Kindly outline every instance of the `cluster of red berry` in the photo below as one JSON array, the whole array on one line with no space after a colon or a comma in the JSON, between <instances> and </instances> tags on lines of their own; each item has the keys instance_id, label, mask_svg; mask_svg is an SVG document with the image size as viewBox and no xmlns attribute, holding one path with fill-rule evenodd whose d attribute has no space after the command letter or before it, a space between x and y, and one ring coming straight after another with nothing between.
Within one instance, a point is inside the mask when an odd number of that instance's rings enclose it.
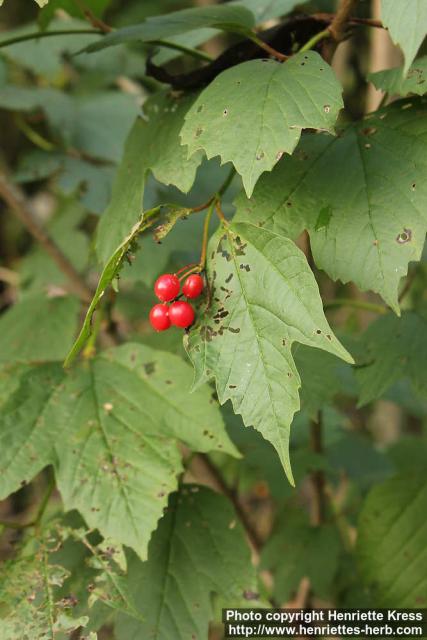
<instances>
[{"instance_id":1,"label":"cluster of red berry","mask_svg":"<svg viewBox=\"0 0 427 640\"><path fill-rule=\"evenodd\" d=\"M163 274L156 281L154 287L155 296L162 302L154 306L151 310L149 315L149 319L152 326L156 331L163 331L168 329L172 325L182 328L187 328L194 322L195 316L194 310L190 303L185 301L175 299L179 296L181 288L180 281L176 274ZM192 274L186 278L182 288L182 293L186 298L191 299L197 298L202 292L204 287L203 278L198 274ZM171 302L170 306L165 303Z\"/></svg>"}]
</instances>

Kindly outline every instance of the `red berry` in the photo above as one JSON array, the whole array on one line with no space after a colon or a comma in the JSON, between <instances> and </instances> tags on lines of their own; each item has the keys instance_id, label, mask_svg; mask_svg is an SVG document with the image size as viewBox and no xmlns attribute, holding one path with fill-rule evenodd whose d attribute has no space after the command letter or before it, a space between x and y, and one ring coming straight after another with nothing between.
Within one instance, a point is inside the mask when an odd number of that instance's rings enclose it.
<instances>
[{"instance_id":1,"label":"red berry","mask_svg":"<svg viewBox=\"0 0 427 640\"><path fill-rule=\"evenodd\" d=\"M198 274L192 274L186 278L185 282L182 289L183 293L186 297L191 299L196 298L202 293L204 285L203 278Z\"/></svg>"},{"instance_id":2,"label":"red berry","mask_svg":"<svg viewBox=\"0 0 427 640\"><path fill-rule=\"evenodd\" d=\"M171 326L171 321L169 317L169 310L167 305L161 304L156 304L151 310L149 315L149 319L152 326L158 332L166 330Z\"/></svg>"},{"instance_id":3,"label":"red berry","mask_svg":"<svg viewBox=\"0 0 427 640\"><path fill-rule=\"evenodd\" d=\"M154 291L159 300L163 302L168 302L176 298L180 291L180 284L179 280L177 276L173 274L162 274L156 281L154 287Z\"/></svg>"},{"instance_id":4,"label":"red berry","mask_svg":"<svg viewBox=\"0 0 427 640\"><path fill-rule=\"evenodd\" d=\"M169 311L169 317L172 324L178 327L185 328L189 327L193 323L195 318L195 314L194 310L191 305L187 302L183 301L176 301L171 304Z\"/></svg>"}]
</instances>

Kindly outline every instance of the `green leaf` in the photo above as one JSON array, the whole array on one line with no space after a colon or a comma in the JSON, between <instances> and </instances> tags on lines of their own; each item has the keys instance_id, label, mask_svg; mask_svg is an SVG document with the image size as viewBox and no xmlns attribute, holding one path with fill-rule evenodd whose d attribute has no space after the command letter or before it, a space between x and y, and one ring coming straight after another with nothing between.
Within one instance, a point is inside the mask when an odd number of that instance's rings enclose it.
<instances>
[{"instance_id":1,"label":"green leaf","mask_svg":"<svg viewBox=\"0 0 427 640\"><path fill-rule=\"evenodd\" d=\"M288 477L293 482L289 458L289 433L293 415L299 408L298 392L300 380L291 351L293 341L322 349L351 362L352 358L335 337L324 316L317 284L303 254L293 242L274 233L251 225L233 224L225 233L221 230L214 236L209 246L207 271L211 294L211 306L200 312L200 320L188 336L187 349L196 371L196 383L215 377L217 391L221 404L231 399L235 412L241 414L245 424L253 426L276 448Z\"/></svg>"},{"instance_id":2,"label":"green leaf","mask_svg":"<svg viewBox=\"0 0 427 640\"><path fill-rule=\"evenodd\" d=\"M309 230L313 255L317 266L326 271L333 280L352 281L361 289L376 291L398 313L398 285L402 276L406 275L409 261L420 259L427 227L426 222L427 185L425 179L427 167L427 101L422 97L397 102L378 113L348 127L336 139L326 135L306 135L292 158L284 158L273 172L261 179L250 201L240 198L237 203L239 220L247 220L287 236L296 237L305 226ZM325 219L325 207L329 213Z\"/></svg>"},{"instance_id":3,"label":"green leaf","mask_svg":"<svg viewBox=\"0 0 427 640\"><path fill-rule=\"evenodd\" d=\"M383 24L387 27L394 42L400 46L405 56L404 72L406 73L411 65L427 32L427 4L422 0L389 0L381 0L381 15Z\"/></svg>"},{"instance_id":4,"label":"green leaf","mask_svg":"<svg viewBox=\"0 0 427 640\"><path fill-rule=\"evenodd\" d=\"M0 89L0 106L7 109L28 112L40 109L44 111L55 136L63 140L67 147L72 147L96 159L102 159L117 163L121 158L126 137L139 110L137 103L134 97L127 94L110 91L99 92L95 96L73 97L56 89L40 87L26 87L7 85Z\"/></svg>"},{"instance_id":5,"label":"green leaf","mask_svg":"<svg viewBox=\"0 0 427 640\"><path fill-rule=\"evenodd\" d=\"M245 62L223 72L203 91L185 117L185 123L181 133L182 143L188 146L189 156L202 148L209 158L219 155L223 162L231 161L242 178L249 198L261 173L271 170L284 153L291 154L298 142L303 128L314 128L332 131L339 111L342 107L341 88L332 70L316 52L295 55L285 63L268 60L257 60Z\"/></svg>"},{"instance_id":6,"label":"green leaf","mask_svg":"<svg viewBox=\"0 0 427 640\"><path fill-rule=\"evenodd\" d=\"M129 234L109 258L102 272L95 292L84 319L82 327L78 336L67 356L65 360L64 366L67 367L71 364L80 352L86 343L92 332L92 322L94 314L105 293L112 283L118 276L125 260L135 247L135 244L140 233L150 225L150 218L158 212L159 208L145 212L140 219L134 226Z\"/></svg>"},{"instance_id":7,"label":"green leaf","mask_svg":"<svg viewBox=\"0 0 427 640\"><path fill-rule=\"evenodd\" d=\"M268 541L263 550L261 558L261 569L271 570L274 578L274 596L277 601L283 603L289 601L296 594L302 578L309 578L312 591L317 597L330 600L338 567L341 545L338 533L333 525L325 524L320 527L310 526L307 516L303 512L287 507L281 514Z\"/></svg>"},{"instance_id":8,"label":"green leaf","mask_svg":"<svg viewBox=\"0 0 427 640\"><path fill-rule=\"evenodd\" d=\"M420 312L406 311L398 318L390 314L381 317L369 326L362 339L365 353L364 363L356 369L356 376L360 385L359 406L362 406L379 397L398 380L405 377L410 379L415 390L420 394L427 396L427 371L425 365L427 358L427 315L425 310Z\"/></svg>"},{"instance_id":9,"label":"green leaf","mask_svg":"<svg viewBox=\"0 0 427 640\"><path fill-rule=\"evenodd\" d=\"M274 19L287 14L296 6L300 4L299 0L233 0L229 5L243 7L251 11L254 15L257 24L263 22Z\"/></svg>"},{"instance_id":10,"label":"green leaf","mask_svg":"<svg viewBox=\"0 0 427 640\"><path fill-rule=\"evenodd\" d=\"M375 600L372 604L385 607L422 607L426 605L427 575L427 560L425 542L427 531L427 524L425 516L427 509L427 478L424 472L419 474L401 475L373 488L367 497L360 516L357 552L363 579L373 590Z\"/></svg>"},{"instance_id":11,"label":"green leaf","mask_svg":"<svg viewBox=\"0 0 427 640\"><path fill-rule=\"evenodd\" d=\"M75 298L70 296L49 298L44 295L37 294L26 297L0 316L0 363L55 360L61 359L66 355L67 345L74 337L76 331L80 302Z\"/></svg>"},{"instance_id":12,"label":"green leaf","mask_svg":"<svg viewBox=\"0 0 427 640\"><path fill-rule=\"evenodd\" d=\"M66 509L78 508L90 527L98 527L102 535L134 548L141 557L145 557L147 543L167 500L167 495L176 488L176 476L183 470L176 439L199 451L219 450L238 455L226 434L219 410L212 400L209 388L200 389L189 401L191 368L177 356L156 351L141 345L129 344L102 354L67 373L59 365L51 364L36 368L23 375L19 386L1 409L0 496L6 497L48 464L54 464L57 481Z\"/></svg>"},{"instance_id":13,"label":"green leaf","mask_svg":"<svg viewBox=\"0 0 427 640\"><path fill-rule=\"evenodd\" d=\"M424 95L427 91L427 55L418 59L414 62L405 76L403 74L403 67L399 67L376 72L368 75L368 79L373 83L376 88L384 91L391 95L396 95L405 96L409 94Z\"/></svg>"},{"instance_id":14,"label":"green leaf","mask_svg":"<svg viewBox=\"0 0 427 640\"><path fill-rule=\"evenodd\" d=\"M90 609L97 601L116 611L120 611L141 620L140 613L136 610L134 600L129 590L126 576L127 566L125 554L122 547L109 539L105 539L97 545L90 542L88 533L83 528L78 529L67 527L61 527L61 533L64 540L70 539L77 545L90 553L89 558L86 553L81 560L85 560L85 565L78 565L73 567L74 571L81 576L84 571L84 579L91 579L91 586L88 604Z\"/></svg>"},{"instance_id":15,"label":"green leaf","mask_svg":"<svg viewBox=\"0 0 427 640\"><path fill-rule=\"evenodd\" d=\"M183 33L208 27L225 31L241 33L247 33L254 25L254 17L252 13L243 7L233 6L206 6L187 9L149 18L142 23L122 28L104 37L99 41L88 46L85 50L88 52L97 51L106 47L133 41L149 42L163 39Z\"/></svg>"},{"instance_id":16,"label":"green leaf","mask_svg":"<svg viewBox=\"0 0 427 640\"><path fill-rule=\"evenodd\" d=\"M153 237L156 242L160 242L172 231L176 224L180 221L187 220L189 216L194 211L190 208L182 208L178 207L167 210L162 221L160 225L156 226L153 232Z\"/></svg>"},{"instance_id":17,"label":"green leaf","mask_svg":"<svg viewBox=\"0 0 427 640\"><path fill-rule=\"evenodd\" d=\"M140 215L144 190L146 171L151 170L156 178L165 184L172 184L187 193L194 181L197 168L203 156L199 152L190 160L186 160L186 150L180 145L179 136L185 114L195 99L192 95L176 98L164 92L157 94L144 105L145 119L137 119L128 137L122 162L114 185L111 203L103 215L98 229L97 252L102 262L106 261L114 249L126 236Z\"/></svg>"},{"instance_id":18,"label":"green leaf","mask_svg":"<svg viewBox=\"0 0 427 640\"><path fill-rule=\"evenodd\" d=\"M64 568L49 561L54 549L54 543L59 541L49 530L44 532L22 547L17 555L7 561L3 566L0 576L0 598L2 605L0 614L1 634L2 640L16 640L20 639L43 640L62 637L62 633L68 632L67 637L74 630L87 624L88 616L73 618L70 614L71 607L66 607L57 597L58 590L67 578L69 574Z\"/></svg>"},{"instance_id":19,"label":"green leaf","mask_svg":"<svg viewBox=\"0 0 427 640\"><path fill-rule=\"evenodd\" d=\"M73 53L98 40L100 36L96 34L82 34L56 35L52 37L40 39L33 39L15 44L2 48L2 55L17 64L33 72L38 77L46 77L54 84L58 84L58 76L64 72L64 54ZM4 32L0 36L0 43L11 38L24 36L36 33L39 29L37 23L30 23L22 27ZM89 25L83 20L68 19L65 27L70 30L87 30ZM50 25L49 32L64 30L64 20L56 19Z\"/></svg>"},{"instance_id":20,"label":"green leaf","mask_svg":"<svg viewBox=\"0 0 427 640\"><path fill-rule=\"evenodd\" d=\"M359 488L364 489L368 488L374 484L383 481L392 475L394 469L388 458L381 449L377 447L368 438L350 431L344 433L340 439L328 445L326 452L326 456L331 466L342 478L342 474L357 484Z\"/></svg>"},{"instance_id":21,"label":"green leaf","mask_svg":"<svg viewBox=\"0 0 427 640\"><path fill-rule=\"evenodd\" d=\"M250 559L250 554L241 525L237 521L231 506L225 498L204 487L185 485L180 493L171 496L168 508L149 544L148 560L142 563L132 556L130 564L129 583L145 621L140 623L120 615L116 627L117 640L135 640L148 637L154 640L185 640L192 637L207 638L209 622L213 619L212 594L216 594L224 598L228 606L243 606L245 594L256 592L255 572Z\"/></svg>"},{"instance_id":22,"label":"green leaf","mask_svg":"<svg viewBox=\"0 0 427 640\"><path fill-rule=\"evenodd\" d=\"M304 410L309 414L312 419L316 419L318 413L326 404L331 404L334 397L341 390L341 380L339 368L342 363L333 355L324 351L317 349L313 349L299 344L294 347L294 354L296 365L301 377L301 404Z\"/></svg>"}]
</instances>

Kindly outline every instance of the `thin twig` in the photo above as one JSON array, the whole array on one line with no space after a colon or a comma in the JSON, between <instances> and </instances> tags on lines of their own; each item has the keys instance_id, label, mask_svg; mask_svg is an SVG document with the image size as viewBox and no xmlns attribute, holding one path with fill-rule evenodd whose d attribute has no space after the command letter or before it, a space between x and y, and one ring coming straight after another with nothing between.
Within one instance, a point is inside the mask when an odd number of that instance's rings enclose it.
<instances>
[{"instance_id":1,"label":"thin twig","mask_svg":"<svg viewBox=\"0 0 427 640\"><path fill-rule=\"evenodd\" d=\"M331 37L325 44L323 51L323 57L329 62L331 61L336 48L341 41L345 38L347 25L351 16L351 14L356 5L359 0L340 0L338 9L329 27Z\"/></svg>"},{"instance_id":2,"label":"thin twig","mask_svg":"<svg viewBox=\"0 0 427 640\"><path fill-rule=\"evenodd\" d=\"M111 26L108 25L100 19L96 17L90 9L80 0L72 0L76 6L81 12L86 20L95 28L105 34L109 33L113 30Z\"/></svg>"},{"instance_id":3,"label":"thin twig","mask_svg":"<svg viewBox=\"0 0 427 640\"><path fill-rule=\"evenodd\" d=\"M359 0L340 0L339 6L334 18L330 26L330 30L332 37L337 43L341 41L344 37L347 24L351 16L351 14L356 5Z\"/></svg>"},{"instance_id":4,"label":"thin twig","mask_svg":"<svg viewBox=\"0 0 427 640\"><path fill-rule=\"evenodd\" d=\"M34 238L39 242L61 270L68 278L71 286L74 291L83 301L88 302L92 299L92 292L76 269L53 240L47 233L35 220L21 191L2 174L0 174L0 195L17 217L27 229Z\"/></svg>"},{"instance_id":5,"label":"thin twig","mask_svg":"<svg viewBox=\"0 0 427 640\"><path fill-rule=\"evenodd\" d=\"M270 55L282 62L287 60L290 57L281 53L259 38L256 34L251 32L248 36L251 40Z\"/></svg>"},{"instance_id":6,"label":"thin twig","mask_svg":"<svg viewBox=\"0 0 427 640\"><path fill-rule=\"evenodd\" d=\"M378 20L367 18L353 17L353 16L348 19L348 24L357 24L374 28L379 28L383 29L385 28L382 22ZM310 15L311 18L319 21L323 22L327 21L332 22L337 14L331 13L316 13Z\"/></svg>"},{"instance_id":7,"label":"thin twig","mask_svg":"<svg viewBox=\"0 0 427 640\"><path fill-rule=\"evenodd\" d=\"M230 500L233 505L237 515L246 532L248 539L253 550L258 558L264 544L249 519L236 494L228 486L217 467L215 466L206 454L200 454L194 455L193 462L197 461L199 465L203 468L203 472L212 480L212 484L218 488L224 496Z\"/></svg>"}]
</instances>

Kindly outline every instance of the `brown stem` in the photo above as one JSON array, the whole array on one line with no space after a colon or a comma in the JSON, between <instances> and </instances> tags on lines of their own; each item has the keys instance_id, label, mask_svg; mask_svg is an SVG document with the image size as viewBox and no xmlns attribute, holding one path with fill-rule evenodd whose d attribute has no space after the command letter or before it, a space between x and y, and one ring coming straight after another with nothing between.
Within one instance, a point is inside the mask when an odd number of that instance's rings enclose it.
<instances>
[{"instance_id":1,"label":"brown stem","mask_svg":"<svg viewBox=\"0 0 427 640\"><path fill-rule=\"evenodd\" d=\"M358 0L340 0L339 6L334 18L330 26L330 30L333 38L336 42L339 42L344 38L346 26L350 18L352 12L356 5Z\"/></svg>"},{"instance_id":2,"label":"brown stem","mask_svg":"<svg viewBox=\"0 0 427 640\"><path fill-rule=\"evenodd\" d=\"M225 217L224 213L222 209L220 200L218 198L215 202L215 209L218 217L223 225L228 226L229 223Z\"/></svg>"},{"instance_id":3,"label":"brown stem","mask_svg":"<svg viewBox=\"0 0 427 640\"><path fill-rule=\"evenodd\" d=\"M361 18L352 16L348 18L348 23L351 24L362 25L371 27L376 28L384 29L385 28L382 22L379 20L368 18ZM316 20L323 22L332 22L337 14L331 13L316 13L309 16Z\"/></svg>"},{"instance_id":4,"label":"brown stem","mask_svg":"<svg viewBox=\"0 0 427 640\"><path fill-rule=\"evenodd\" d=\"M339 6L334 18L333 19L329 28L331 35L331 39L325 43L323 53L324 57L327 61L331 61L332 57L339 42L345 38L346 28L351 16L352 11L356 7L358 0L340 0Z\"/></svg>"},{"instance_id":5,"label":"brown stem","mask_svg":"<svg viewBox=\"0 0 427 640\"><path fill-rule=\"evenodd\" d=\"M252 34L248 37L255 43L264 50L270 55L274 57L280 61L285 61L290 57L278 51L262 40L255 34Z\"/></svg>"},{"instance_id":6,"label":"brown stem","mask_svg":"<svg viewBox=\"0 0 427 640\"><path fill-rule=\"evenodd\" d=\"M7 179L5 175L0 174L0 195L17 217L27 229L30 233L43 247L64 274L68 277L71 286L74 291L83 301L88 302L92 299L92 292L83 279L65 255L43 228L35 221L24 196L18 188Z\"/></svg>"},{"instance_id":7,"label":"brown stem","mask_svg":"<svg viewBox=\"0 0 427 640\"><path fill-rule=\"evenodd\" d=\"M96 17L88 7L80 0L73 0L74 3L81 12L87 21L96 29L97 29L103 33L110 33L113 29L108 25L100 19Z\"/></svg>"},{"instance_id":8,"label":"brown stem","mask_svg":"<svg viewBox=\"0 0 427 640\"><path fill-rule=\"evenodd\" d=\"M325 478L322 470L316 470L311 473L311 482L313 491L312 512L312 524L315 526L319 526L325 521L325 507L326 503L325 486ZM317 454L321 454L323 451L323 436L322 413L319 411L317 420L312 420L310 424L310 442L312 450Z\"/></svg>"},{"instance_id":9,"label":"brown stem","mask_svg":"<svg viewBox=\"0 0 427 640\"><path fill-rule=\"evenodd\" d=\"M258 559L262 548L262 541L248 518L246 513L235 493L229 488L217 467L212 462L206 454L195 454L192 460L192 465L196 464L203 472L203 474L211 480L211 484L221 492L225 497L231 501L238 517L245 530L252 549Z\"/></svg>"}]
</instances>

